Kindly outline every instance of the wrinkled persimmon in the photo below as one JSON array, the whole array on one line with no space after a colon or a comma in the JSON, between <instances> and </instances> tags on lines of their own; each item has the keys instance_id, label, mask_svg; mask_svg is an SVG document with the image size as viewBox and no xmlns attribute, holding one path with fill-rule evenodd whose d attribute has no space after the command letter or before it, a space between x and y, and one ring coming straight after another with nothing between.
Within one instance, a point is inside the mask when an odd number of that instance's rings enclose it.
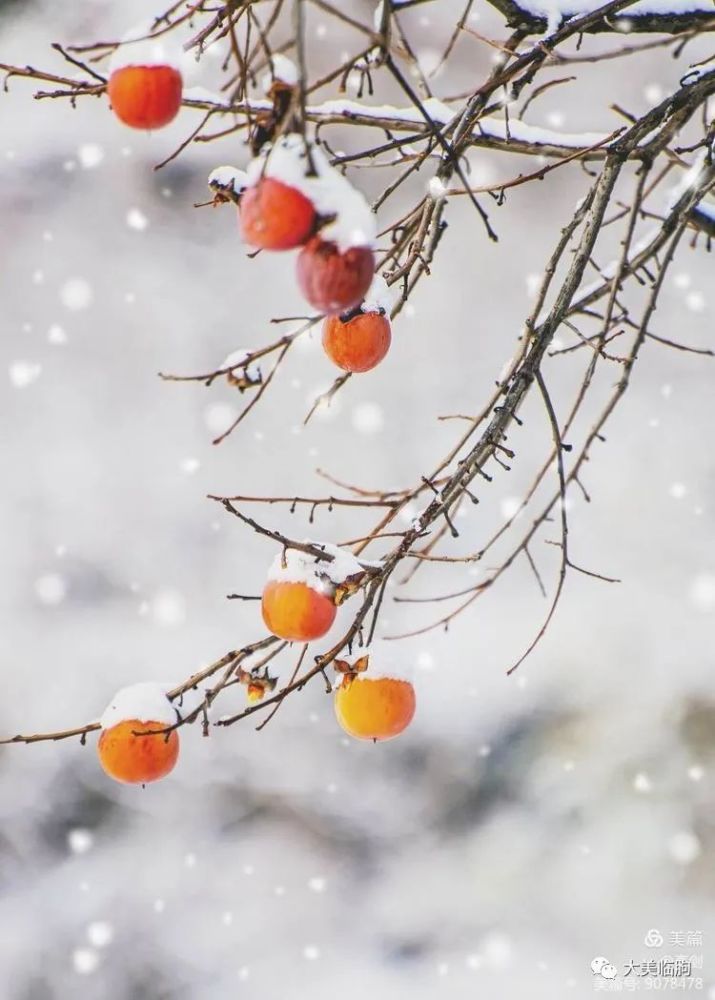
<instances>
[{"instance_id":1,"label":"wrinkled persimmon","mask_svg":"<svg viewBox=\"0 0 715 1000\"><path fill-rule=\"evenodd\" d=\"M356 246L341 252L336 244L314 237L302 249L297 259L296 272L299 285L304 296L313 307L327 314L339 314L356 306L361 302L372 283L375 264L374 255L370 247Z\"/></svg>"},{"instance_id":2,"label":"wrinkled persimmon","mask_svg":"<svg viewBox=\"0 0 715 1000\"><path fill-rule=\"evenodd\" d=\"M133 719L122 721L102 731L98 744L98 753L101 766L107 775L120 782L145 784L165 777L175 766L179 752L179 738L176 729L166 733L166 723Z\"/></svg>"},{"instance_id":3,"label":"wrinkled persimmon","mask_svg":"<svg viewBox=\"0 0 715 1000\"><path fill-rule=\"evenodd\" d=\"M180 107L182 98L182 76L178 70L168 65L127 65L113 71L108 80L107 91L113 112L124 124L137 129L151 130L163 127L174 119Z\"/></svg>"},{"instance_id":4,"label":"wrinkled persimmon","mask_svg":"<svg viewBox=\"0 0 715 1000\"><path fill-rule=\"evenodd\" d=\"M373 678L347 674L342 681L335 694L335 710L338 721L345 732L358 739L377 741L389 740L403 732L412 720L415 710L415 693L412 684L407 680L385 677Z\"/></svg>"},{"instance_id":5,"label":"wrinkled persimmon","mask_svg":"<svg viewBox=\"0 0 715 1000\"><path fill-rule=\"evenodd\" d=\"M267 175L243 192L239 208L241 233L244 241L254 247L271 250L288 250L303 245L311 236L316 220L316 214L312 202L299 190Z\"/></svg>"},{"instance_id":6,"label":"wrinkled persimmon","mask_svg":"<svg viewBox=\"0 0 715 1000\"><path fill-rule=\"evenodd\" d=\"M265 624L272 633L280 638L292 641L308 642L321 637L327 633L334 621L337 609L332 597L301 581L291 581L269 580L264 588L262 598L262 613Z\"/></svg>"},{"instance_id":7,"label":"wrinkled persimmon","mask_svg":"<svg viewBox=\"0 0 715 1000\"><path fill-rule=\"evenodd\" d=\"M325 352L332 362L345 371L356 373L366 372L377 366L385 357L389 349L391 341L391 329L389 320L382 312L370 311L347 316L327 316L323 325L322 341Z\"/></svg>"}]
</instances>

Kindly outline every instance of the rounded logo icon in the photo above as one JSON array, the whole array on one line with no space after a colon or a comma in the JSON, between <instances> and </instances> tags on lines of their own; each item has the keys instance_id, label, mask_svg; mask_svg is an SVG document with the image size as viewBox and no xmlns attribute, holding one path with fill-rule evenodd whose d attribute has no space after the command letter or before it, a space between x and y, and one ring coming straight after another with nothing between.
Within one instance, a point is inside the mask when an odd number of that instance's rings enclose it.
<instances>
[{"instance_id":1,"label":"rounded logo icon","mask_svg":"<svg viewBox=\"0 0 715 1000\"><path fill-rule=\"evenodd\" d=\"M663 937L658 929L652 928L645 934L644 943L647 947L656 948L663 946Z\"/></svg>"},{"instance_id":2,"label":"rounded logo icon","mask_svg":"<svg viewBox=\"0 0 715 1000\"><path fill-rule=\"evenodd\" d=\"M616 967L609 962L604 956L600 956L593 959L591 963L591 968L594 975L598 975L605 979L612 980L616 978L618 974Z\"/></svg>"}]
</instances>

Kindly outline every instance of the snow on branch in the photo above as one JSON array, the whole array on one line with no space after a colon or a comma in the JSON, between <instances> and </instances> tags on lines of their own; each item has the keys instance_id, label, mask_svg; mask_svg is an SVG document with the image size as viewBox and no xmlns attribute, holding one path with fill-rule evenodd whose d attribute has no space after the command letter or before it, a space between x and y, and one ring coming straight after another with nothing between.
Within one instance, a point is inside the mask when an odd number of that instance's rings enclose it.
<instances>
[{"instance_id":1,"label":"snow on branch","mask_svg":"<svg viewBox=\"0 0 715 1000\"><path fill-rule=\"evenodd\" d=\"M621 11L603 17L595 21L584 30L589 33L618 32L660 32L672 34L680 34L696 30L715 30L715 9L711 0L634 0ZM553 33L568 19L594 12L602 5L598 0L489 0L505 17L510 27L527 31L533 34Z\"/></svg>"}]
</instances>

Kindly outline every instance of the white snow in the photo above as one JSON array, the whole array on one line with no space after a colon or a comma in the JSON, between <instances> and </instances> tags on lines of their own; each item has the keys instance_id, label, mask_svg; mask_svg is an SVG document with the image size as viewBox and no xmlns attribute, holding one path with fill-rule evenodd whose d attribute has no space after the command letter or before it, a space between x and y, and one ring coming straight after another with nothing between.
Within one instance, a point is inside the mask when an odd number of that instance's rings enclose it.
<instances>
[{"instance_id":1,"label":"white snow","mask_svg":"<svg viewBox=\"0 0 715 1000\"><path fill-rule=\"evenodd\" d=\"M681 85L691 85L695 83L704 76L715 70L715 59L711 59L695 66L684 75L681 80Z\"/></svg>"},{"instance_id":2,"label":"white snow","mask_svg":"<svg viewBox=\"0 0 715 1000\"><path fill-rule=\"evenodd\" d=\"M691 311L696 312L703 312L706 306L706 301L705 296L700 292L694 291L688 293L685 298L686 307Z\"/></svg>"},{"instance_id":3,"label":"white snow","mask_svg":"<svg viewBox=\"0 0 715 1000\"><path fill-rule=\"evenodd\" d=\"M84 975L88 975L94 972L99 964L99 956L95 950L90 948L76 948L72 954L72 960L75 971L79 974Z\"/></svg>"},{"instance_id":4,"label":"white snow","mask_svg":"<svg viewBox=\"0 0 715 1000\"><path fill-rule=\"evenodd\" d=\"M683 174L678 183L674 185L670 191L669 197L667 203L667 210L672 209L678 201L686 192L695 188L698 184L707 166L707 152L703 152L697 156L691 167Z\"/></svg>"},{"instance_id":5,"label":"white snow","mask_svg":"<svg viewBox=\"0 0 715 1000\"><path fill-rule=\"evenodd\" d=\"M571 148L587 148L604 141L610 133L573 133L561 132L527 124L511 116L507 125L503 118L485 117L479 120L473 134L503 140L508 140L535 145L556 146ZM425 123L425 117L417 106L399 107L392 105L369 105L349 99L327 100L319 105L307 107L307 113L318 118L339 117L349 119L353 117L385 119L412 125ZM446 125L461 113L460 109L453 108L434 97L423 101L423 107L432 121L438 125Z\"/></svg>"},{"instance_id":6,"label":"white snow","mask_svg":"<svg viewBox=\"0 0 715 1000\"><path fill-rule=\"evenodd\" d=\"M311 554L295 549L289 549L276 555L269 569L267 579L273 582L290 582L303 583L325 594L331 590L330 584L340 584L349 578L363 573L366 566L372 565L368 562L362 563L348 551L329 543L322 543L306 540L307 543L319 548L333 556L333 560L316 560Z\"/></svg>"},{"instance_id":7,"label":"white snow","mask_svg":"<svg viewBox=\"0 0 715 1000\"><path fill-rule=\"evenodd\" d=\"M274 54L271 59L271 72L265 74L261 81L261 88L264 94L269 93L274 81L278 81L292 87L298 83L299 79L299 74L297 66L288 58L281 54Z\"/></svg>"},{"instance_id":8,"label":"white snow","mask_svg":"<svg viewBox=\"0 0 715 1000\"><path fill-rule=\"evenodd\" d=\"M211 433L217 436L223 433L234 421L238 414L236 408L229 403L221 402L217 402L208 405L205 409L203 414L205 425Z\"/></svg>"},{"instance_id":9,"label":"white snow","mask_svg":"<svg viewBox=\"0 0 715 1000\"><path fill-rule=\"evenodd\" d=\"M17 388L24 388L30 385L38 379L42 370L40 363L18 360L11 363L8 370L11 383Z\"/></svg>"},{"instance_id":10,"label":"white snow","mask_svg":"<svg viewBox=\"0 0 715 1000\"><path fill-rule=\"evenodd\" d=\"M510 118L508 124L504 119L492 118L486 118L479 121L475 133L507 141L514 141L537 146L560 146L570 148L588 148L604 142L609 133L596 133L592 132L572 133L558 131L528 124L516 119Z\"/></svg>"},{"instance_id":11,"label":"white snow","mask_svg":"<svg viewBox=\"0 0 715 1000\"><path fill-rule=\"evenodd\" d=\"M428 193L432 199L437 200L444 198L447 188L444 182L436 174L427 182L427 189Z\"/></svg>"},{"instance_id":12,"label":"white snow","mask_svg":"<svg viewBox=\"0 0 715 1000\"><path fill-rule=\"evenodd\" d=\"M134 207L127 212L126 221L128 227L137 231L143 231L147 229L149 224L149 221L146 215L138 208Z\"/></svg>"},{"instance_id":13,"label":"white snow","mask_svg":"<svg viewBox=\"0 0 715 1000\"><path fill-rule=\"evenodd\" d=\"M170 32L155 38L148 38L152 30L153 22L149 20L136 25L122 37L109 62L108 71L109 75L119 69L129 66L170 66L181 72L183 50Z\"/></svg>"},{"instance_id":14,"label":"white snow","mask_svg":"<svg viewBox=\"0 0 715 1000\"><path fill-rule=\"evenodd\" d=\"M75 828L70 830L67 836L68 847L73 854L85 854L91 849L94 843L94 836L90 831L84 828Z\"/></svg>"},{"instance_id":15,"label":"white snow","mask_svg":"<svg viewBox=\"0 0 715 1000\"><path fill-rule=\"evenodd\" d=\"M164 588L158 591L153 599L151 609L153 620L162 627L175 627L181 625L186 617L186 603L182 594L174 589Z\"/></svg>"},{"instance_id":16,"label":"white snow","mask_svg":"<svg viewBox=\"0 0 715 1000\"><path fill-rule=\"evenodd\" d=\"M93 293L91 285L84 278L70 278L62 286L60 290L60 298L64 306L72 311L79 311L87 308L91 305L93 298Z\"/></svg>"},{"instance_id":17,"label":"white snow","mask_svg":"<svg viewBox=\"0 0 715 1000\"><path fill-rule=\"evenodd\" d=\"M696 609L702 612L710 612L715 611L715 573L704 572L697 575L692 582L690 589L690 600Z\"/></svg>"},{"instance_id":18,"label":"white snow","mask_svg":"<svg viewBox=\"0 0 715 1000\"><path fill-rule=\"evenodd\" d=\"M104 151L101 146L95 143L85 143L80 146L77 153L79 161L83 169L92 169L98 166L104 159Z\"/></svg>"},{"instance_id":19,"label":"white snow","mask_svg":"<svg viewBox=\"0 0 715 1000\"><path fill-rule=\"evenodd\" d=\"M268 570L267 581L285 583L302 583L321 593L328 594L332 588L320 574L326 573L328 561L318 563L312 556L299 550L289 549L276 555Z\"/></svg>"},{"instance_id":20,"label":"white snow","mask_svg":"<svg viewBox=\"0 0 715 1000\"><path fill-rule=\"evenodd\" d=\"M347 98L329 99L318 105L309 105L306 109L308 113L317 117L327 117L336 116L348 119L353 116L381 119L390 119L408 124L425 124L425 117L420 109L413 104L403 108L388 104L378 105L370 105ZM437 124L446 124L461 113L461 109L451 108L439 99L429 98L422 102L422 107L430 119Z\"/></svg>"},{"instance_id":21,"label":"white snow","mask_svg":"<svg viewBox=\"0 0 715 1000\"><path fill-rule=\"evenodd\" d=\"M376 274L368 291L361 305L362 312L382 312L389 315L395 303L397 295L393 287L388 286L384 278L380 274Z\"/></svg>"},{"instance_id":22,"label":"white snow","mask_svg":"<svg viewBox=\"0 0 715 1000\"><path fill-rule=\"evenodd\" d=\"M384 415L382 407L377 402L363 401L355 406L352 415L351 423L354 429L360 433L367 434L375 434L382 430L384 423Z\"/></svg>"},{"instance_id":23,"label":"white snow","mask_svg":"<svg viewBox=\"0 0 715 1000\"><path fill-rule=\"evenodd\" d=\"M34 589L39 602L48 606L55 606L60 604L64 600L67 590L67 585L63 575L56 573L50 573L40 576L35 582Z\"/></svg>"},{"instance_id":24,"label":"white snow","mask_svg":"<svg viewBox=\"0 0 715 1000\"><path fill-rule=\"evenodd\" d=\"M380 666L379 658L371 654L366 672L358 673L358 681L395 680L413 684L408 675L413 672L411 667L405 666L400 667L391 662ZM367 655L367 650L356 649L348 661L353 664L359 660L362 656ZM337 689L342 681L342 675L338 674L334 687Z\"/></svg>"},{"instance_id":25,"label":"white snow","mask_svg":"<svg viewBox=\"0 0 715 1000\"><path fill-rule=\"evenodd\" d=\"M334 419L341 411L343 407L343 401L340 395L329 396L329 392L331 384L322 383L306 394L306 405L311 408L315 406L314 413L314 418L326 422Z\"/></svg>"},{"instance_id":26,"label":"white snow","mask_svg":"<svg viewBox=\"0 0 715 1000\"><path fill-rule=\"evenodd\" d=\"M92 921L87 928L87 937L91 945L97 948L101 948L105 947L111 943L114 937L114 930L112 924L107 921Z\"/></svg>"},{"instance_id":27,"label":"white snow","mask_svg":"<svg viewBox=\"0 0 715 1000\"><path fill-rule=\"evenodd\" d=\"M635 775L633 782L633 786L636 791L643 794L647 794L651 791L653 786L651 781L647 774L640 772Z\"/></svg>"},{"instance_id":28,"label":"white snow","mask_svg":"<svg viewBox=\"0 0 715 1000\"><path fill-rule=\"evenodd\" d=\"M383 0L379 0L373 13L373 28L375 32L379 31L381 26L384 5Z\"/></svg>"},{"instance_id":29,"label":"white snow","mask_svg":"<svg viewBox=\"0 0 715 1000\"><path fill-rule=\"evenodd\" d=\"M222 370L232 369L234 373L239 367L245 374L247 379L255 381L260 378L260 369L256 363L245 365L246 359L250 357L253 352L249 349L239 348L229 354L219 366L218 370Z\"/></svg>"},{"instance_id":30,"label":"white snow","mask_svg":"<svg viewBox=\"0 0 715 1000\"><path fill-rule=\"evenodd\" d=\"M487 933L482 939L480 949L486 964L493 969L504 969L511 964L513 956L513 946L509 937L500 931L494 930Z\"/></svg>"},{"instance_id":31,"label":"white snow","mask_svg":"<svg viewBox=\"0 0 715 1000\"><path fill-rule=\"evenodd\" d=\"M564 19L585 15L603 5L601 0L516 0L520 9L530 15L547 19L547 33L551 34L558 28ZM701 12L713 13L713 7L710 0L638 0L625 10L613 16L620 18L635 19L642 16L657 15L682 15Z\"/></svg>"},{"instance_id":32,"label":"white snow","mask_svg":"<svg viewBox=\"0 0 715 1000\"><path fill-rule=\"evenodd\" d=\"M140 722L153 722L172 726L177 720L177 714L161 685L155 682L142 682L120 689L114 696L102 714L99 721L102 728L106 729L128 720L136 720Z\"/></svg>"},{"instance_id":33,"label":"white snow","mask_svg":"<svg viewBox=\"0 0 715 1000\"><path fill-rule=\"evenodd\" d=\"M204 700L204 690L200 685L194 688L191 688L176 697L172 703L174 710L183 718L188 717L201 706ZM162 683L161 687L167 691L180 687L181 682L175 681Z\"/></svg>"},{"instance_id":34,"label":"white snow","mask_svg":"<svg viewBox=\"0 0 715 1000\"><path fill-rule=\"evenodd\" d=\"M545 9L547 20L547 26L546 33L550 35L557 31L560 26L564 16L561 10L559 0L543 0L542 5Z\"/></svg>"},{"instance_id":35,"label":"white snow","mask_svg":"<svg viewBox=\"0 0 715 1000\"><path fill-rule=\"evenodd\" d=\"M208 187L213 190L229 189L238 194L248 185L248 178L246 172L230 165L224 165L216 168L211 172L208 178Z\"/></svg>"},{"instance_id":36,"label":"white snow","mask_svg":"<svg viewBox=\"0 0 715 1000\"><path fill-rule=\"evenodd\" d=\"M569 149L582 149L597 145L605 141L610 133L606 132L599 133L591 132L573 133L533 126L511 117L507 126L502 118L485 117L480 119L473 133L475 137L541 146ZM402 107L390 104L370 105L346 97L306 106L306 114L316 123L358 119L365 121L374 120L378 122L389 121L396 127L403 125L425 125L425 118L420 109L413 105ZM446 125L461 113L463 109L450 106L435 98L429 98L422 102L422 107L435 125ZM225 100L219 96L206 96L184 91L184 99L190 98L219 107L225 107ZM243 107L246 111L254 114L271 109L271 102L263 100L244 101ZM297 176L302 180L306 180L302 163ZM284 137L283 141L296 139L293 135ZM273 170L268 170L269 175L277 176ZM294 177L293 186L298 186ZM256 168L257 176L261 168Z\"/></svg>"},{"instance_id":37,"label":"white snow","mask_svg":"<svg viewBox=\"0 0 715 1000\"><path fill-rule=\"evenodd\" d=\"M246 358L250 357L251 353L244 348L240 347L233 351L223 360L219 366L219 368L236 368L245 362Z\"/></svg>"},{"instance_id":38,"label":"white snow","mask_svg":"<svg viewBox=\"0 0 715 1000\"><path fill-rule=\"evenodd\" d=\"M700 841L692 831L684 830L676 833L671 837L668 843L668 852L673 861L680 865L686 866L690 864L698 858L701 853L702 849Z\"/></svg>"},{"instance_id":39,"label":"white snow","mask_svg":"<svg viewBox=\"0 0 715 1000\"><path fill-rule=\"evenodd\" d=\"M500 504L500 512L502 517L506 520L512 520L519 514L522 504L521 498L514 496L508 496L503 499Z\"/></svg>"},{"instance_id":40,"label":"white snow","mask_svg":"<svg viewBox=\"0 0 715 1000\"><path fill-rule=\"evenodd\" d=\"M321 229L321 237L336 244L341 251L358 246L372 246L376 236L376 218L364 197L341 173L331 166L321 148L311 144L310 151L312 162L316 172L315 176L308 176L310 167L303 138L296 132L282 137L273 145L267 145L248 167L249 185L255 185L264 176L272 177L300 191L312 202L316 211L323 216L335 216L334 220Z\"/></svg>"},{"instance_id":41,"label":"white snow","mask_svg":"<svg viewBox=\"0 0 715 1000\"><path fill-rule=\"evenodd\" d=\"M706 164L706 153L701 153L693 164L670 190L665 201L666 211L670 212L683 195L697 185L701 178ZM601 269L601 277L581 289L576 305L585 300L602 285L604 279L608 280L615 277L620 261L613 259ZM629 256L629 264L633 261L654 242L660 232L660 226L653 226L637 241L632 245ZM700 293L695 293L695 297L686 303L691 311L700 311L706 304ZM696 209L709 217L710 205L700 202ZM541 322L549 310L544 309L536 321Z\"/></svg>"},{"instance_id":42,"label":"white snow","mask_svg":"<svg viewBox=\"0 0 715 1000\"><path fill-rule=\"evenodd\" d=\"M194 85L190 87L184 87L182 91L182 98L184 102L189 102L193 101L203 103L209 103L215 106L228 109L229 105L226 96L217 91L211 89L202 85Z\"/></svg>"},{"instance_id":43,"label":"white snow","mask_svg":"<svg viewBox=\"0 0 715 1000\"><path fill-rule=\"evenodd\" d=\"M181 460L179 467L181 471L187 475L192 475L198 471L201 465L200 460L192 456L190 456Z\"/></svg>"}]
</instances>

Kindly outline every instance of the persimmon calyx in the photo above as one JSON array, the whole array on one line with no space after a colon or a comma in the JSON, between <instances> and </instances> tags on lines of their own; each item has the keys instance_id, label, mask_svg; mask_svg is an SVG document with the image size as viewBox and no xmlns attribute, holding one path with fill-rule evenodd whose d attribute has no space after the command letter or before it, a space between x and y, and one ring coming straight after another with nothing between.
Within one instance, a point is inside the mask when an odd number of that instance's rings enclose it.
<instances>
[{"instance_id":1,"label":"persimmon calyx","mask_svg":"<svg viewBox=\"0 0 715 1000\"><path fill-rule=\"evenodd\" d=\"M228 383L242 393L248 389L260 386L263 382L263 378L259 369L254 377L249 370L242 369L234 369L226 372L226 379Z\"/></svg>"},{"instance_id":2,"label":"persimmon calyx","mask_svg":"<svg viewBox=\"0 0 715 1000\"><path fill-rule=\"evenodd\" d=\"M341 686L346 687L354 681L359 674L363 673L368 669L369 663L369 655L366 654L358 659L352 664L345 660L336 659L333 664L335 671L342 675Z\"/></svg>"},{"instance_id":3,"label":"persimmon calyx","mask_svg":"<svg viewBox=\"0 0 715 1000\"><path fill-rule=\"evenodd\" d=\"M275 689L277 684L277 678L271 677L267 672L260 674L255 674L240 667L237 671L237 678L240 684L244 685L247 690L247 698L249 702L256 702L261 701L264 697Z\"/></svg>"},{"instance_id":4,"label":"persimmon calyx","mask_svg":"<svg viewBox=\"0 0 715 1000\"><path fill-rule=\"evenodd\" d=\"M213 196L212 203L213 207L217 207L223 204L234 203L237 207L240 203L240 197L242 192L236 192L232 186L228 185L223 185L217 182L213 182L210 186L213 192Z\"/></svg>"}]
</instances>

